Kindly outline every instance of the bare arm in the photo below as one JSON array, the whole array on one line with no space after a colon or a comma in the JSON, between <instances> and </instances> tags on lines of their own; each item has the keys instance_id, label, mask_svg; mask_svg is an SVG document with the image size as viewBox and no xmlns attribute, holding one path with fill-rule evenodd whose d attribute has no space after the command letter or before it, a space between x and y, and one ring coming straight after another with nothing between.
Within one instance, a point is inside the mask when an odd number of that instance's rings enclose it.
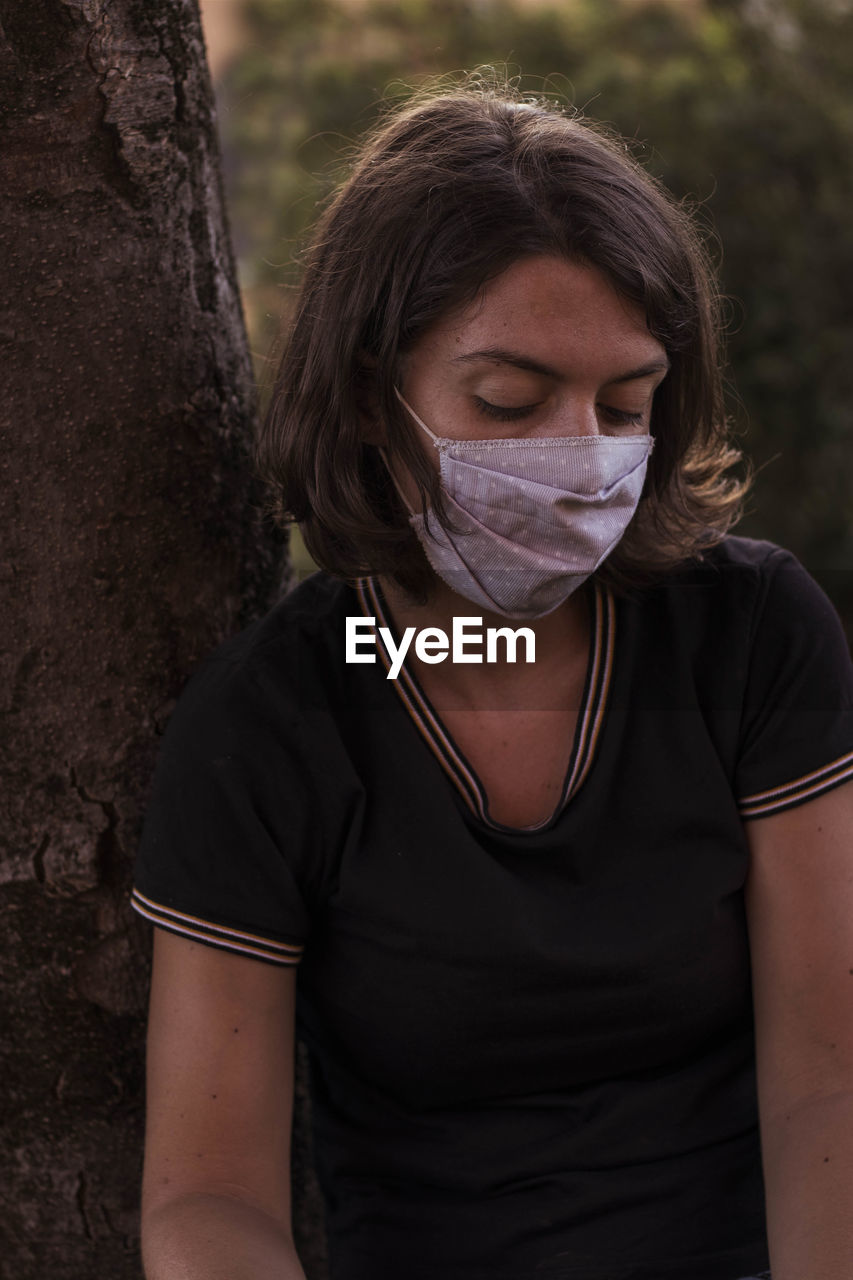
<instances>
[{"instance_id":1,"label":"bare arm","mask_svg":"<svg viewBox=\"0 0 853 1280\"><path fill-rule=\"evenodd\" d=\"M290 1144L293 1086L295 971L216 949L156 929L148 1035L146 1140L142 1198L142 1248L146 1280L305 1280L292 1240L290 1209Z\"/></svg>"},{"instance_id":2,"label":"bare arm","mask_svg":"<svg viewBox=\"0 0 853 1280\"><path fill-rule=\"evenodd\" d=\"M759 1102L772 1280L836 1280L853 1275L853 783L848 783L800 807L750 824L751 868L746 893L754 987Z\"/></svg>"}]
</instances>

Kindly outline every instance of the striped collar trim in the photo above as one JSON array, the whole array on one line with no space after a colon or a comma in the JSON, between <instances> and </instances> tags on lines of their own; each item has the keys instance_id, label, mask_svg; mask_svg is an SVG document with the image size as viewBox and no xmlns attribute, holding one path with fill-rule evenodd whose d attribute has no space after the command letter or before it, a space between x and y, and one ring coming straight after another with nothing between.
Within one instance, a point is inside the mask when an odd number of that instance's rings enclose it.
<instances>
[{"instance_id":1,"label":"striped collar trim","mask_svg":"<svg viewBox=\"0 0 853 1280\"><path fill-rule=\"evenodd\" d=\"M394 687L419 732L472 811L486 825L496 830L518 833L537 832L553 824L584 783L590 771L599 742L612 680L615 637L615 602L611 590L594 581L594 614L587 676L570 760L559 801L551 816L537 824L518 828L496 822L489 817L487 795L477 775L454 741L404 660ZM377 581L370 577L357 580L356 589L363 613L396 635L396 631ZM393 663L380 636L377 632L377 649L387 674Z\"/></svg>"}]
</instances>

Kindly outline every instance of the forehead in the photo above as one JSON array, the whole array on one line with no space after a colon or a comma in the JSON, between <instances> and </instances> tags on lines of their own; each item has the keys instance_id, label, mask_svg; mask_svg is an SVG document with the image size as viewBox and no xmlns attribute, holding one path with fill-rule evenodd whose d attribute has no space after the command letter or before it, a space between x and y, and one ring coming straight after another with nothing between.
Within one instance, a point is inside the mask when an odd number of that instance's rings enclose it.
<instances>
[{"instance_id":1,"label":"forehead","mask_svg":"<svg viewBox=\"0 0 853 1280\"><path fill-rule=\"evenodd\" d=\"M664 347L648 331L644 310L618 292L596 267L558 257L537 256L521 259L486 284L475 299L440 319L424 337L435 353L453 358L493 347L522 346L531 358L546 364L577 363L578 359L595 355L620 362L624 357L636 363L664 356Z\"/></svg>"}]
</instances>

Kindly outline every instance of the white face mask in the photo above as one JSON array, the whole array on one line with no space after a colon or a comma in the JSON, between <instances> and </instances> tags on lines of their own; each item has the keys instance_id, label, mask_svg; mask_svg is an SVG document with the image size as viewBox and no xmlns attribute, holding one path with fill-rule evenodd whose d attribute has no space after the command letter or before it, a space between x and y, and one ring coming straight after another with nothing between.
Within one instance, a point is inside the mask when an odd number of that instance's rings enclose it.
<instances>
[{"instance_id":1,"label":"white face mask","mask_svg":"<svg viewBox=\"0 0 853 1280\"><path fill-rule=\"evenodd\" d=\"M621 538L639 503L653 441L651 435L497 439L460 441L436 436L396 391L398 398L438 449L446 508L455 531L448 531L431 518L428 531L422 514L411 514L410 521L435 572L456 592L475 604L514 619L534 619L547 615L565 601L600 565Z\"/></svg>"}]
</instances>

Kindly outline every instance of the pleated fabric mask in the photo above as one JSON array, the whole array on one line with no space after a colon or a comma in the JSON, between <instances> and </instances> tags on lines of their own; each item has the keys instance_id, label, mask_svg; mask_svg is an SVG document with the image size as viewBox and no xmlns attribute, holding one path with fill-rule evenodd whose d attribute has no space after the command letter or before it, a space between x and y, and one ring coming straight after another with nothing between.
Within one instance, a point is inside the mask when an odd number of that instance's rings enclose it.
<instances>
[{"instance_id":1,"label":"pleated fabric mask","mask_svg":"<svg viewBox=\"0 0 853 1280\"><path fill-rule=\"evenodd\" d=\"M434 571L457 593L481 607L517 620L541 618L556 609L597 569L620 540L639 503L653 442L651 435L459 440L436 436L396 390L397 397L439 451L441 480L452 531L416 512L409 519Z\"/></svg>"}]
</instances>

